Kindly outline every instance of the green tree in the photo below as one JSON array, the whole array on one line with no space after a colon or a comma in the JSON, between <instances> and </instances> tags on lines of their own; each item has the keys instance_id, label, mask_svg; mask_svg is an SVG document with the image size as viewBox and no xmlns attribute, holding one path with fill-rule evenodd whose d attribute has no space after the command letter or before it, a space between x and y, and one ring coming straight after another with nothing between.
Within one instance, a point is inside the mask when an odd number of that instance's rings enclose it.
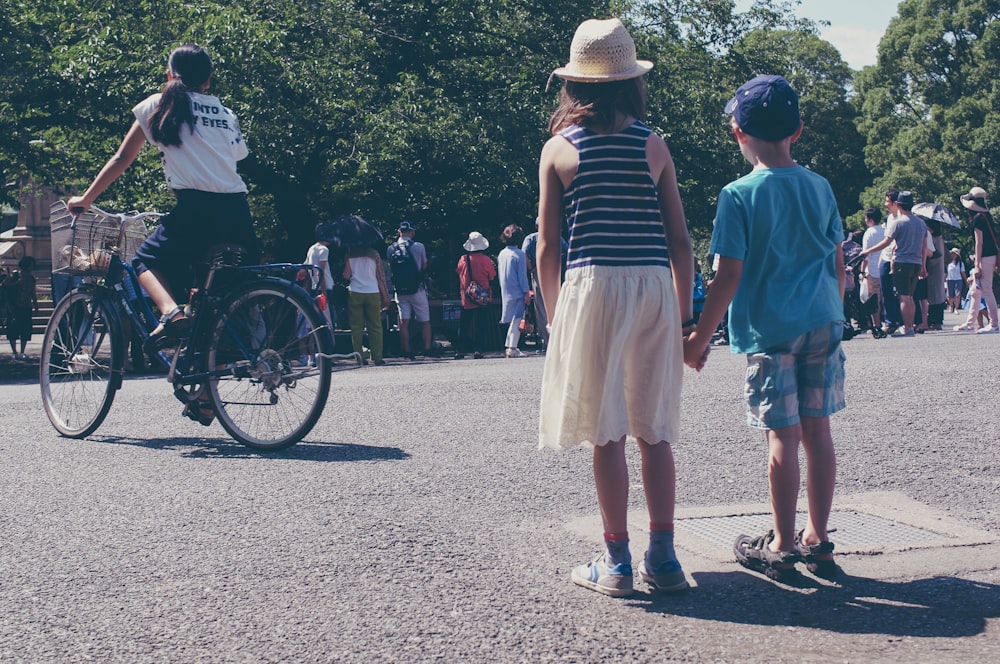
<instances>
[{"instance_id":1,"label":"green tree","mask_svg":"<svg viewBox=\"0 0 1000 664\"><path fill-rule=\"evenodd\" d=\"M548 72L566 61L574 29L587 16L625 15L642 55L657 62L650 76L649 122L669 140L678 168L682 193L694 232L707 238L719 188L747 170L727 133L722 108L734 88L747 77L764 42L754 31L779 28L810 34L811 24L794 18L791 3L760 0L747 13L736 12L733 0L682 0L591 2L512 0L218 0L196 3L168 0L92 4L78 0L0 0L0 168L7 183L26 173L42 184L85 185L116 147L132 119L130 107L162 86L167 53L177 44L190 41L206 45L218 65L212 88L241 118L252 154L240 167L251 189L251 204L259 227L282 258L297 258L310 242L316 220L343 212L358 212L389 232L405 217L421 224L421 238L447 257L473 229L495 238L508 222L531 226L535 217L537 160L557 91L544 92ZM139 162L101 198L108 208L168 208L171 203L154 150L145 150ZM813 40L789 41L805 55L817 53L803 82L835 80L826 98L838 101L842 70ZM837 159L832 143L809 150L820 172ZM838 116L829 108L823 122Z\"/></svg>"},{"instance_id":2,"label":"green tree","mask_svg":"<svg viewBox=\"0 0 1000 664\"><path fill-rule=\"evenodd\" d=\"M671 149L678 171L679 184L691 233L703 250L711 233L718 193L724 185L748 171L748 167L731 136L724 107L737 87L757 73L784 73L802 93L805 112L816 108L817 126L825 128L834 119L838 124L828 143L817 139L796 149L796 156L813 155L807 165L824 174L837 172L844 168L833 145L840 135L853 130L840 114L850 119L852 111L844 101L851 73L830 45L816 37L814 23L795 17L792 2L757 1L747 12L737 12L733 0L664 0L631 4L627 13L631 18L639 52L656 63L649 76L649 123L664 135ZM832 108L820 110L821 102L811 107L807 97L814 95L835 103ZM858 185L839 187L846 201L856 197ZM799 56L807 61L799 65ZM793 75L791 63L797 67Z\"/></svg>"},{"instance_id":3,"label":"green tree","mask_svg":"<svg viewBox=\"0 0 1000 664\"><path fill-rule=\"evenodd\" d=\"M1000 128L1000 90L996 87L1000 66L1000 0L904 0L879 44L878 65L864 69L857 77L855 86L862 111L858 126L867 139L866 162L875 175L874 184L864 191L864 203L879 206L886 188L912 189L919 200L932 200L956 208L958 195L977 184L995 193L1000 185L1000 150L995 139Z\"/></svg>"},{"instance_id":4,"label":"green tree","mask_svg":"<svg viewBox=\"0 0 1000 664\"><path fill-rule=\"evenodd\" d=\"M750 33L731 49L731 58L748 76L760 73L780 74L786 77L800 95L800 109L805 125L803 135L793 147L793 155L800 164L826 177L834 190L841 214L845 216L859 211L859 196L872 179L864 160L865 139L855 126L859 114L850 95L853 73L832 45L810 32L782 30L757 30Z\"/></svg>"}]
</instances>

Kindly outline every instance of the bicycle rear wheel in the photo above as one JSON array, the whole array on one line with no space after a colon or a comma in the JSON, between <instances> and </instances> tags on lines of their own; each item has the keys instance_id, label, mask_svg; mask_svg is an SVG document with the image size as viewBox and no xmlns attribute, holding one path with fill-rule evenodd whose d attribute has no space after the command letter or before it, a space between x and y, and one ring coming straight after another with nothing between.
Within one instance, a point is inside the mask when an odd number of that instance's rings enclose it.
<instances>
[{"instance_id":1,"label":"bicycle rear wheel","mask_svg":"<svg viewBox=\"0 0 1000 664\"><path fill-rule=\"evenodd\" d=\"M322 413L329 392L331 377L329 362L322 354L331 354L333 347L333 338L324 318L304 291L288 282L273 279L259 281L240 288L219 307L219 318L212 330L207 356L209 368L225 369L225 375L209 380L209 388L220 423L233 438L254 449L277 450L297 443L312 429Z\"/></svg>"},{"instance_id":2,"label":"bicycle rear wheel","mask_svg":"<svg viewBox=\"0 0 1000 664\"><path fill-rule=\"evenodd\" d=\"M45 332L40 365L40 384L44 409L50 421L60 434L73 438L83 438L95 431L108 414L117 390L121 385L125 354L124 336L118 315L109 301L95 298L95 291L75 290L64 297L56 306Z\"/></svg>"}]
</instances>

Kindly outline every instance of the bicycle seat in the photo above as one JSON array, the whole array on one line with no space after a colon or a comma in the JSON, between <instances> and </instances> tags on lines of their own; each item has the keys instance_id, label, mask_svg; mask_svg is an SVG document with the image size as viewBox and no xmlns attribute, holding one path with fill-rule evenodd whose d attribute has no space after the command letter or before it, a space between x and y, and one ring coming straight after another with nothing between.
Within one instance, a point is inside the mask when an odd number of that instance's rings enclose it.
<instances>
[{"instance_id":1,"label":"bicycle seat","mask_svg":"<svg viewBox=\"0 0 1000 664\"><path fill-rule=\"evenodd\" d=\"M231 243L215 244L209 248L204 261L209 264L211 268L230 267L237 267L243 263L248 253L246 249L243 245Z\"/></svg>"}]
</instances>

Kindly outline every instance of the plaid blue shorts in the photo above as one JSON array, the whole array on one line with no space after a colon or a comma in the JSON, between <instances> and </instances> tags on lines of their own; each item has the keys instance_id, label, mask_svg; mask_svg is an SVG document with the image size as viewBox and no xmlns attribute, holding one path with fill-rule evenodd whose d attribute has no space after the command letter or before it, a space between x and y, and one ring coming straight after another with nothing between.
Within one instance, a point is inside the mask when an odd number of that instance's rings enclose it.
<instances>
[{"instance_id":1,"label":"plaid blue shorts","mask_svg":"<svg viewBox=\"0 0 1000 664\"><path fill-rule=\"evenodd\" d=\"M823 325L765 351L747 355L745 395L747 404L747 422L752 427L772 430L800 424L800 417L826 417L844 408L844 368L845 356L841 347L843 323L839 321Z\"/></svg>"}]
</instances>

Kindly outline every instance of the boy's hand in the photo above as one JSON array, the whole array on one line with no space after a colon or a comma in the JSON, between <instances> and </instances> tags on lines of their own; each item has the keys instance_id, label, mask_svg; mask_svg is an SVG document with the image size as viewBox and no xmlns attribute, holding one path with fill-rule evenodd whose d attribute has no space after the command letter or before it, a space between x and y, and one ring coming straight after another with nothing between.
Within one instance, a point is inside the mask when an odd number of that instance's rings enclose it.
<instances>
[{"instance_id":1,"label":"boy's hand","mask_svg":"<svg viewBox=\"0 0 1000 664\"><path fill-rule=\"evenodd\" d=\"M697 330L684 338L683 343L684 360L685 364L699 372L706 364L710 350L707 340L702 340L699 336Z\"/></svg>"}]
</instances>

